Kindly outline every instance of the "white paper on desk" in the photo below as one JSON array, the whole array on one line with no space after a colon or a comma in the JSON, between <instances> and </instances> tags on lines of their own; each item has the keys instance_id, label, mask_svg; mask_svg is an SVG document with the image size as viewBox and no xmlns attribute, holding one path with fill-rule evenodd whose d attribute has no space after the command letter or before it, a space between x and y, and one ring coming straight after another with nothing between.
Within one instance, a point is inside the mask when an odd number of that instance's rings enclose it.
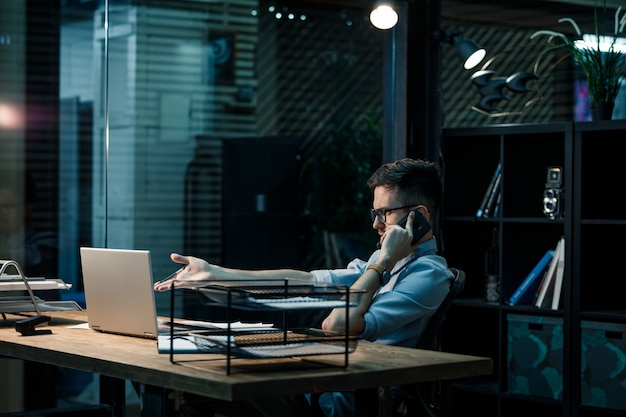
<instances>
[{"instance_id":1,"label":"white paper on desk","mask_svg":"<svg viewBox=\"0 0 626 417\"><path fill-rule=\"evenodd\" d=\"M159 353L170 353L170 347L173 345L173 349L175 353L196 353L200 352L217 353L223 353L226 347L227 337L224 335L217 335L211 336L212 340L205 338L196 338L193 333L187 334L183 331L174 336L173 344L169 334L163 334L158 336L158 349ZM238 321L230 323L230 330L234 332L243 331L247 331L266 330L274 325L270 323L243 323ZM175 323L202 328L213 329L220 329L224 330L228 329L228 322L211 322L188 320L177 320Z\"/></svg>"},{"instance_id":2,"label":"white paper on desk","mask_svg":"<svg viewBox=\"0 0 626 417\"><path fill-rule=\"evenodd\" d=\"M325 354L339 354L347 352L345 346L322 343L293 343L295 344L266 346L254 346L242 348L240 350L252 356L260 358L280 358L296 356L307 356Z\"/></svg>"},{"instance_id":3,"label":"white paper on desk","mask_svg":"<svg viewBox=\"0 0 626 417\"><path fill-rule=\"evenodd\" d=\"M83 329L90 329L89 324L86 322L78 324L75 325L69 326L68 327L68 328Z\"/></svg>"},{"instance_id":4,"label":"white paper on desk","mask_svg":"<svg viewBox=\"0 0 626 417\"><path fill-rule=\"evenodd\" d=\"M243 323L238 321L230 323L231 330L261 330L273 327L273 324L269 323ZM228 323L220 322L207 322L211 325L221 329L228 329ZM196 325L196 323L208 323L206 322L194 322L190 321L192 325Z\"/></svg>"},{"instance_id":5,"label":"white paper on desk","mask_svg":"<svg viewBox=\"0 0 626 417\"><path fill-rule=\"evenodd\" d=\"M228 322L212 322L193 320L182 320L176 319L173 323L185 326L210 329L228 329ZM243 323L238 321L230 323L231 330L261 330L273 327L273 324L269 323ZM160 324L165 325L169 325L170 321L160 320Z\"/></svg>"},{"instance_id":6,"label":"white paper on desk","mask_svg":"<svg viewBox=\"0 0 626 417\"><path fill-rule=\"evenodd\" d=\"M198 353L202 352L209 353L224 353L226 349L227 336L215 336L210 340L206 338L197 338L192 334L190 335L178 335L174 336L173 343L169 335L158 335L157 341L159 353L170 353L170 348L173 348L174 353ZM231 340L233 339L231 335Z\"/></svg>"},{"instance_id":7,"label":"white paper on desk","mask_svg":"<svg viewBox=\"0 0 626 417\"><path fill-rule=\"evenodd\" d=\"M321 343L300 343L252 346L240 347L236 346L233 335L230 339L233 354L261 358L280 358L298 356L316 355L325 354L338 354L346 352L346 346ZM174 337L173 344L169 335L158 335L158 349L159 353L170 353L170 347L173 347L174 353L209 353L222 354L226 353L227 336L195 337L194 335L178 336Z\"/></svg>"}]
</instances>

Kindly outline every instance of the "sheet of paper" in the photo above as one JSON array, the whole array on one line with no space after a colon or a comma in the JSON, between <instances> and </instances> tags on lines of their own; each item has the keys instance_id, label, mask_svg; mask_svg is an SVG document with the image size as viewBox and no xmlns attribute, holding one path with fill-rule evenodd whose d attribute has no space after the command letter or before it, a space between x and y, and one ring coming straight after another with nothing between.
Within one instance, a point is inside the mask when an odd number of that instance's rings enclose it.
<instances>
[{"instance_id":1,"label":"sheet of paper","mask_svg":"<svg viewBox=\"0 0 626 417\"><path fill-rule=\"evenodd\" d=\"M175 319L175 324L191 327L214 329L228 329L228 322L211 322L195 320L189 320ZM239 321L231 323L231 330L260 330L273 327L273 323L245 323ZM158 324L165 325L169 325L170 322L165 320L160 320Z\"/></svg>"}]
</instances>

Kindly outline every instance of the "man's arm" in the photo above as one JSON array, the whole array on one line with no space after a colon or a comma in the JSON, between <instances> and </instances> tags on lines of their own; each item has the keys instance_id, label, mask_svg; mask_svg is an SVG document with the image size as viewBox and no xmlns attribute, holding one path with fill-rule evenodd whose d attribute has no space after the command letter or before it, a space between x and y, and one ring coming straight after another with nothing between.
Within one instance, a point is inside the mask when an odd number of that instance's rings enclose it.
<instances>
[{"instance_id":1,"label":"man's arm","mask_svg":"<svg viewBox=\"0 0 626 417\"><path fill-rule=\"evenodd\" d=\"M411 213L408 218L406 228L398 226L390 226L383 237L380 253L376 263L377 269L391 271L396 263L417 249L417 246L409 246L413 238L412 228L415 214ZM368 268L350 288L356 290L366 290L362 293L357 305L349 308L349 323L348 334L355 335L362 333L365 328L364 316L371 304L377 289L382 285L380 272L375 268ZM346 308L335 308L324 320L321 327L324 331L344 333L346 324Z\"/></svg>"},{"instance_id":2,"label":"man's arm","mask_svg":"<svg viewBox=\"0 0 626 417\"><path fill-rule=\"evenodd\" d=\"M202 259L190 256L184 256L176 253L172 253L171 258L174 262L184 265L172 278L154 284L154 291L166 291L171 289L172 283L172 279L176 279L176 288L196 288L207 284L207 281L226 280L283 280L287 278L304 281L305 283L310 284L314 281L313 275L309 272L291 269L259 270L246 270L222 267L218 265L210 264L206 261Z\"/></svg>"},{"instance_id":3,"label":"man's arm","mask_svg":"<svg viewBox=\"0 0 626 417\"><path fill-rule=\"evenodd\" d=\"M364 316L370 305L376 291L380 286L380 275L375 269L367 269L351 287L354 290L365 290L365 293L358 294L360 297L357 305L349 307L349 323L348 334L355 335L362 333L365 327ZM343 333L345 330L346 316L346 308L335 308L324 320L321 327L325 331Z\"/></svg>"}]
</instances>

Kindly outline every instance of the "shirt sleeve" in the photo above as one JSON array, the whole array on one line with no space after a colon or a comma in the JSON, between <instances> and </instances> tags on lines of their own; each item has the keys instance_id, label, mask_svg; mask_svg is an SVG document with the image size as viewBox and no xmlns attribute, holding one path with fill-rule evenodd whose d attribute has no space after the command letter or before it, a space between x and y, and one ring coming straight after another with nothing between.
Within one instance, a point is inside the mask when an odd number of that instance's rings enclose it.
<instances>
[{"instance_id":1,"label":"shirt sleeve","mask_svg":"<svg viewBox=\"0 0 626 417\"><path fill-rule=\"evenodd\" d=\"M376 295L364 316L365 328L360 336L364 339L381 343L413 347L415 346L428 323L429 319L439 306L449 291L450 280L454 277L452 273L448 268L444 258L436 255L421 256L398 272L398 276L393 290Z\"/></svg>"},{"instance_id":2,"label":"shirt sleeve","mask_svg":"<svg viewBox=\"0 0 626 417\"><path fill-rule=\"evenodd\" d=\"M349 263L345 269L321 270L315 270L310 272L314 275L315 285L331 285L329 284L341 285L350 287L364 272L368 264L368 262L359 259L355 259Z\"/></svg>"}]
</instances>

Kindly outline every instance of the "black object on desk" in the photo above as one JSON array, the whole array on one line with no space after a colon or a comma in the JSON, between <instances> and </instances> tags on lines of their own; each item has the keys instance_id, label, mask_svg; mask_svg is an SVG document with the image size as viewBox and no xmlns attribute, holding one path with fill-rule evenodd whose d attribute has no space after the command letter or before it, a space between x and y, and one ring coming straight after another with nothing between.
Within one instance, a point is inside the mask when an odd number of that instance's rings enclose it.
<instances>
[{"instance_id":1,"label":"black object on desk","mask_svg":"<svg viewBox=\"0 0 626 417\"><path fill-rule=\"evenodd\" d=\"M15 330L22 334L22 336L28 336L48 334L52 334L52 331L49 329L36 329L35 327L40 324L47 323L51 320L51 316L38 315L25 319L19 320L15 322Z\"/></svg>"}]
</instances>

